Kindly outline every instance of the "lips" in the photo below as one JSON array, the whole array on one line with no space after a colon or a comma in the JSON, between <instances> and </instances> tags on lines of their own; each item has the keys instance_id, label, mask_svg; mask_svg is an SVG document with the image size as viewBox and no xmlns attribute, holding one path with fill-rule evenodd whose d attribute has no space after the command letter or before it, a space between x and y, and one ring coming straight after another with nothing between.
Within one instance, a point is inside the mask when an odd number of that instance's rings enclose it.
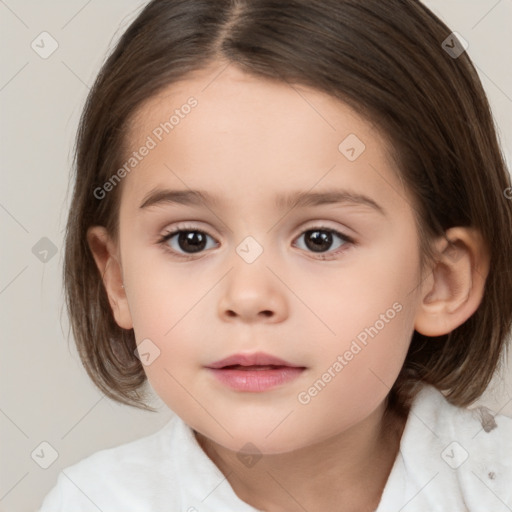
<instances>
[{"instance_id":1,"label":"lips","mask_svg":"<svg viewBox=\"0 0 512 512\"><path fill-rule=\"evenodd\" d=\"M274 389L281 388L291 383L302 375L306 368L265 353L260 352L251 354L236 354L210 364L206 369L213 377L225 387L237 392L250 393L257 393L268 392Z\"/></svg>"},{"instance_id":2,"label":"lips","mask_svg":"<svg viewBox=\"0 0 512 512\"><path fill-rule=\"evenodd\" d=\"M217 369L256 370L271 370L284 367L303 368L292 363L268 354L259 351L258 353L246 354L241 353L232 355L223 359L207 365L208 368Z\"/></svg>"}]
</instances>

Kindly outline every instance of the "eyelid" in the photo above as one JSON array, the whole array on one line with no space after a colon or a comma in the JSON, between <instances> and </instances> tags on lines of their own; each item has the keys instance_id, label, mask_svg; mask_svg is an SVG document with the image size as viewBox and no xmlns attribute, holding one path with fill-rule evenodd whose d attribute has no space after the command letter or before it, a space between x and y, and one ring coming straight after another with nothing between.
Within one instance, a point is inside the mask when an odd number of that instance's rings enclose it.
<instances>
[{"instance_id":1,"label":"eyelid","mask_svg":"<svg viewBox=\"0 0 512 512\"><path fill-rule=\"evenodd\" d=\"M344 225L340 227L340 223L338 221L324 220L310 220L312 221L301 222L298 228L294 228L294 230L301 234L305 231L316 228L317 229L324 228L340 232L343 234L348 231L356 236L356 231ZM184 221L178 221L171 225L173 227L164 227L162 231L168 233L182 230L201 231L213 237L210 233L210 228L206 227L204 228L200 226L207 223L209 227L211 224L196 220L186 220ZM352 235L346 234L347 237Z\"/></svg>"},{"instance_id":2,"label":"eyelid","mask_svg":"<svg viewBox=\"0 0 512 512\"><path fill-rule=\"evenodd\" d=\"M301 225L300 228L300 234L302 234L306 231L308 231L316 229L320 230L321 229L329 230L337 232L343 235L348 238L352 238L357 235L354 230L349 228L345 225L341 226L339 222L323 220L317 220L315 221L311 221Z\"/></svg>"},{"instance_id":3,"label":"eyelid","mask_svg":"<svg viewBox=\"0 0 512 512\"><path fill-rule=\"evenodd\" d=\"M212 238L216 239L216 237L210 233L208 229L200 226L201 222L197 221L185 221L183 222L178 222L173 225L169 227L164 228L162 234L158 236L160 239L177 233L183 231L191 231L200 232L209 236Z\"/></svg>"}]
</instances>

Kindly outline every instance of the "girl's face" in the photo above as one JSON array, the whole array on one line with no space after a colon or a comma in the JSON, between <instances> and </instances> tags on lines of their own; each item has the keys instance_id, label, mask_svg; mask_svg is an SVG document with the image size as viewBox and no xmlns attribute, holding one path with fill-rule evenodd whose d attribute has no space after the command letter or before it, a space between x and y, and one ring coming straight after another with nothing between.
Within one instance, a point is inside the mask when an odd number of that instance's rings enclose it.
<instances>
[{"instance_id":1,"label":"girl's face","mask_svg":"<svg viewBox=\"0 0 512 512\"><path fill-rule=\"evenodd\" d=\"M420 255L412 200L405 191L379 132L346 105L313 89L250 77L231 66L191 76L145 104L131 125L129 140L130 156L138 160L123 181L118 252L129 311L118 321L134 331L149 382L165 403L193 428L219 444L236 451L251 442L262 453L279 453L298 449L340 433L363 421L381 406L403 364L415 324L420 297ZM207 366L232 355L264 352L301 369L287 372L291 378L268 387L273 374L278 380L285 372L263 370L241 373L238 389L217 378L231 371L215 372ZM184 232L165 240L167 234L180 230Z\"/></svg>"}]
</instances>

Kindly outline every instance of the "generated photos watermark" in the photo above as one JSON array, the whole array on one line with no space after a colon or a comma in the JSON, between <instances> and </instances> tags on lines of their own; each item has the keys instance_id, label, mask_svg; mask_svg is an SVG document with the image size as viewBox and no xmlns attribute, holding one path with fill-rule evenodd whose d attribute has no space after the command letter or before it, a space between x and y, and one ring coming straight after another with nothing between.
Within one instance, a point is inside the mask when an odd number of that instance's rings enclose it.
<instances>
[{"instance_id":1,"label":"generated photos watermark","mask_svg":"<svg viewBox=\"0 0 512 512\"><path fill-rule=\"evenodd\" d=\"M93 192L94 197L99 200L104 199L108 193L112 191L133 169L137 167L164 138L175 129L198 104L198 100L194 97L190 97L179 109L175 109L174 112L167 121L161 123L153 129L150 135L148 135L144 143L138 150L133 152L120 168L100 187L96 187Z\"/></svg>"},{"instance_id":2,"label":"generated photos watermark","mask_svg":"<svg viewBox=\"0 0 512 512\"><path fill-rule=\"evenodd\" d=\"M403 308L402 303L396 302L384 313L380 314L379 318L371 326L364 329L352 340L349 348L342 354L338 355L336 359L316 381L307 389L298 393L297 398L300 404L304 405L308 404L368 345L369 338L373 339L384 329L386 325L390 323Z\"/></svg>"}]
</instances>

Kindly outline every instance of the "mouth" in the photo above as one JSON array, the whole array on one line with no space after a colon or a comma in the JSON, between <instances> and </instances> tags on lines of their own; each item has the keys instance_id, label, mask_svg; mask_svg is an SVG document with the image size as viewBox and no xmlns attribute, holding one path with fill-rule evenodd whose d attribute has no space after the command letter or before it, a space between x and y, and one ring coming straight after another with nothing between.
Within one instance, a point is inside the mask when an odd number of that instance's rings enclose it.
<instances>
[{"instance_id":1,"label":"mouth","mask_svg":"<svg viewBox=\"0 0 512 512\"><path fill-rule=\"evenodd\" d=\"M301 375L307 367L302 366L296 366L276 357L261 353L255 354L237 354L211 364L207 368L214 376L219 381L224 385L236 391L249 392L261 392L270 390L284 385L292 381Z\"/></svg>"},{"instance_id":2,"label":"mouth","mask_svg":"<svg viewBox=\"0 0 512 512\"><path fill-rule=\"evenodd\" d=\"M284 365L253 365L249 366L239 365L228 365L219 369L226 370L230 370L253 371L258 371L273 370L283 368L294 368Z\"/></svg>"},{"instance_id":3,"label":"mouth","mask_svg":"<svg viewBox=\"0 0 512 512\"><path fill-rule=\"evenodd\" d=\"M223 368L232 369L236 367L238 369L245 369L249 368L254 369L271 369L277 367L290 367L295 368L302 367L272 355L261 352L256 353L244 353L234 354L223 359L210 364L206 367L216 369Z\"/></svg>"}]
</instances>

